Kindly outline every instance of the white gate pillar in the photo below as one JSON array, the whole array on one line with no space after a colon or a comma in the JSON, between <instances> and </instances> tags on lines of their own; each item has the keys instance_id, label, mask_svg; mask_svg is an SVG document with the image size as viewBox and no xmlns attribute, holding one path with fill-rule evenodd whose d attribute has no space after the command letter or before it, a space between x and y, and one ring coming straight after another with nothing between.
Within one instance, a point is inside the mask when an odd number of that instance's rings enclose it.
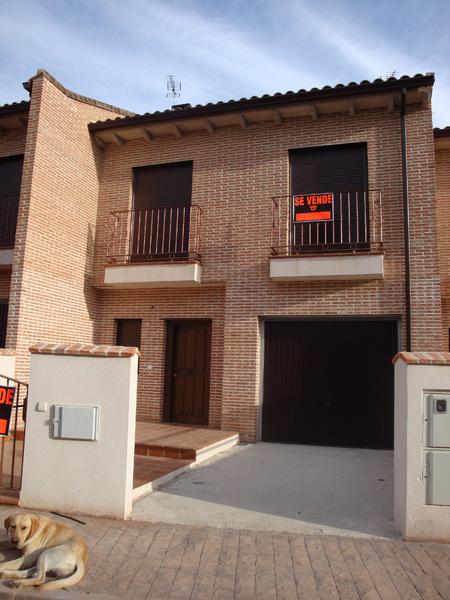
<instances>
[{"instance_id":1,"label":"white gate pillar","mask_svg":"<svg viewBox=\"0 0 450 600\"><path fill-rule=\"evenodd\" d=\"M132 509L136 406L137 372L139 350L135 348L78 344L63 345L39 343L30 348L31 356L28 406L25 439L23 474L20 505L31 508L111 517L123 519L128 517Z\"/></svg>"},{"instance_id":2,"label":"white gate pillar","mask_svg":"<svg viewBox=\"0 0 450 600\"><path fill-rule=\"evenodd\" d=\"M447 424L450 417L450 353L432 352L401 352L394 358L395 370L395 425L394 448L394 522L406 539L430 539L450 542L450 428ZM445 434L437 436L433 434L433 423L434 429Z\"/></svg>"}]
</instances>

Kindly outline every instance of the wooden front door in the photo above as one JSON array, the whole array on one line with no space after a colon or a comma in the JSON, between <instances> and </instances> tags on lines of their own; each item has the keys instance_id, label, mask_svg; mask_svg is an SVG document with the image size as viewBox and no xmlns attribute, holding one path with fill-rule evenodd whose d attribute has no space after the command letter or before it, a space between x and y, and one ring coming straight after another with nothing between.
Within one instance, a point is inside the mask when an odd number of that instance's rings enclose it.
<instances>
[{"instance_id":1,"label":"wooden front door","mask_svg":"<svg viewBox=\"0 0 450 600\"><path fill-rule=\"evenodd\" d=\"M211 323L207 321L167 322L166 380L164 416L166 421L198 425L207 425L209 412L210 359L211 349Z\"/></svg>"}]
</instances>

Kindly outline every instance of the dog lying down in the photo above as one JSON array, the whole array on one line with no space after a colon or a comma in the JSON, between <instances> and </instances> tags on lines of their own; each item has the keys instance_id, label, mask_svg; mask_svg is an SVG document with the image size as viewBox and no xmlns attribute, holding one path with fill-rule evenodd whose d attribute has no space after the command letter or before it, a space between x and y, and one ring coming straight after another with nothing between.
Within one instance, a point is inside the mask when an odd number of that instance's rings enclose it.
<instances>
[{"instance_id":1,"label":"dog lying down","mask_svg":"<svg viewBox=\"0 0 450 600\"><path fill-rule=\"evenodd\" d=\"M8 535L13 546L22 552L22 558L0 563L0 578L11 580L11 587L19 587L37 586L41 590L57 590L75 585L81 581L85 574L88 557L88 548L82 537L69 527L46 517L25 513L20 513L8 517L4 523ZM51 579L46 582L46 576L59 579Z\"/></svg>"}]
</instances>

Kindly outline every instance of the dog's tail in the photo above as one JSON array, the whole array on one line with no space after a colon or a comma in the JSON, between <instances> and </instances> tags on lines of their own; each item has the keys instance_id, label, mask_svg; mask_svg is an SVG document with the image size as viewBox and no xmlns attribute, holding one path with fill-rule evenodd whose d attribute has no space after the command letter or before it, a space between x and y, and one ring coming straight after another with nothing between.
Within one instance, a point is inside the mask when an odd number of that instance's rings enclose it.
<instances>
[{"instance_id":1,"label":"dog's tail","mask_svg":"<svg viewBox=\"0 0 450 600\"><path fill-rule=\"evenodd\" d=\"M80 582L83 578L86 572L86 568L85 561L81 558L77 561L75 573L66 578L53 580L40 585L38 588L39 590L46 591L57 590L69 587L75 585Z\"/></svg>"}]
</instances>

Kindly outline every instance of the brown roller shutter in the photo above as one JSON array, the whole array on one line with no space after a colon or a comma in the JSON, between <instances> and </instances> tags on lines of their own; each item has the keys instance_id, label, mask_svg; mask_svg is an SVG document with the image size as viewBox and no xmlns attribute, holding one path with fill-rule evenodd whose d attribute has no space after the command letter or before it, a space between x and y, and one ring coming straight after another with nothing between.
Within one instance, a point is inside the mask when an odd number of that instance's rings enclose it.
<instances>
[{"instance_id":1,"label":"brown roller shutter","mask_svg":"<svg viewBox=\"0 0 450 600\"><path fill-rule=\"evenodd\" d=\"M117 326L116 333L116 344L120 346L128 346L140 348L141 338L141 327L142 321L139 319L118 319L116 322Z\"/></svg>"},{"instance_id":2,"label":"brown roller shutter","mask_svg":"<svg viewBox=\"0 0 450 600\"><path fill-rule=\"evenodd\" d=\"M14 247L21 182L23 166L23 156L6 157L0 160L0 248Z\"/></svg>"},{"instance_id":3,"label":"brown roller shutter","mask_svg":"<svg viewBox=\"0 0 450 600\"><path fill-rule=\"evenodd\" d=\"M6 342L7 326L8 310L8 306L9 308L8 302L0 302L0 348L5 348Z\"/></svg>"},{"instance_id":4,"label":"brown roller shutter","mask_svg":"<svg viewBox=\"0 0 450 600\"><path fill-rule=\"evenodd\" d=\"M173 163L137 168L134 171L134 210L158 208L177 207L190 206L191 202L192 188L192 176L193 162L187 162Z\"/></svg>"},{"instance_id":5,"label":"brown roller shutter","mask_svg":"<svg viewBox=\"0 0 450 600\"><path fill-rule=\"evenodd\" d=\"M322 192L343 192L367 190L367 153L366 144L351 144L294 150L290 151L291 173L291 194L312 194Z\"/></svg>"},{"instance_id":6,"label":"brown roller shutter","mask_svg":"<svg viewBox=\"0 0 450 600\"><path fill-rule=\"evenodd\" d=\"M367 251L370 246L369 209L368 205L367 152L366 144L351 144L291 150L290 155L291 194L300 195L334 193L334 220L322 223L304 224L294 224L292 231L293 252L347 251Z\"/></svg>"},{"instance_id":7,"label":"brown roller shutter","mask_svg":"<svg viewBox=\"0 0 450 600\"><path fill-rule=\"evenodd\" d=\"M132 260L167 259L184 259L188 257L190 220L190 211L192 191L192 162L181 162L138 168L134 169L134 199L132 251Z\"/></svg>"},{"instance_id":8,"label":"brown roller shutter","mask_svg":"<svg viewBox=\"0 0 450 600\"><path fill-rule=\"evenodd\" d=\"M15 156L13 157L8 157L0 160L0 196L19 195L20 193L21 181L23 166L23 156Z\"/></svg>"}]
</instances>

